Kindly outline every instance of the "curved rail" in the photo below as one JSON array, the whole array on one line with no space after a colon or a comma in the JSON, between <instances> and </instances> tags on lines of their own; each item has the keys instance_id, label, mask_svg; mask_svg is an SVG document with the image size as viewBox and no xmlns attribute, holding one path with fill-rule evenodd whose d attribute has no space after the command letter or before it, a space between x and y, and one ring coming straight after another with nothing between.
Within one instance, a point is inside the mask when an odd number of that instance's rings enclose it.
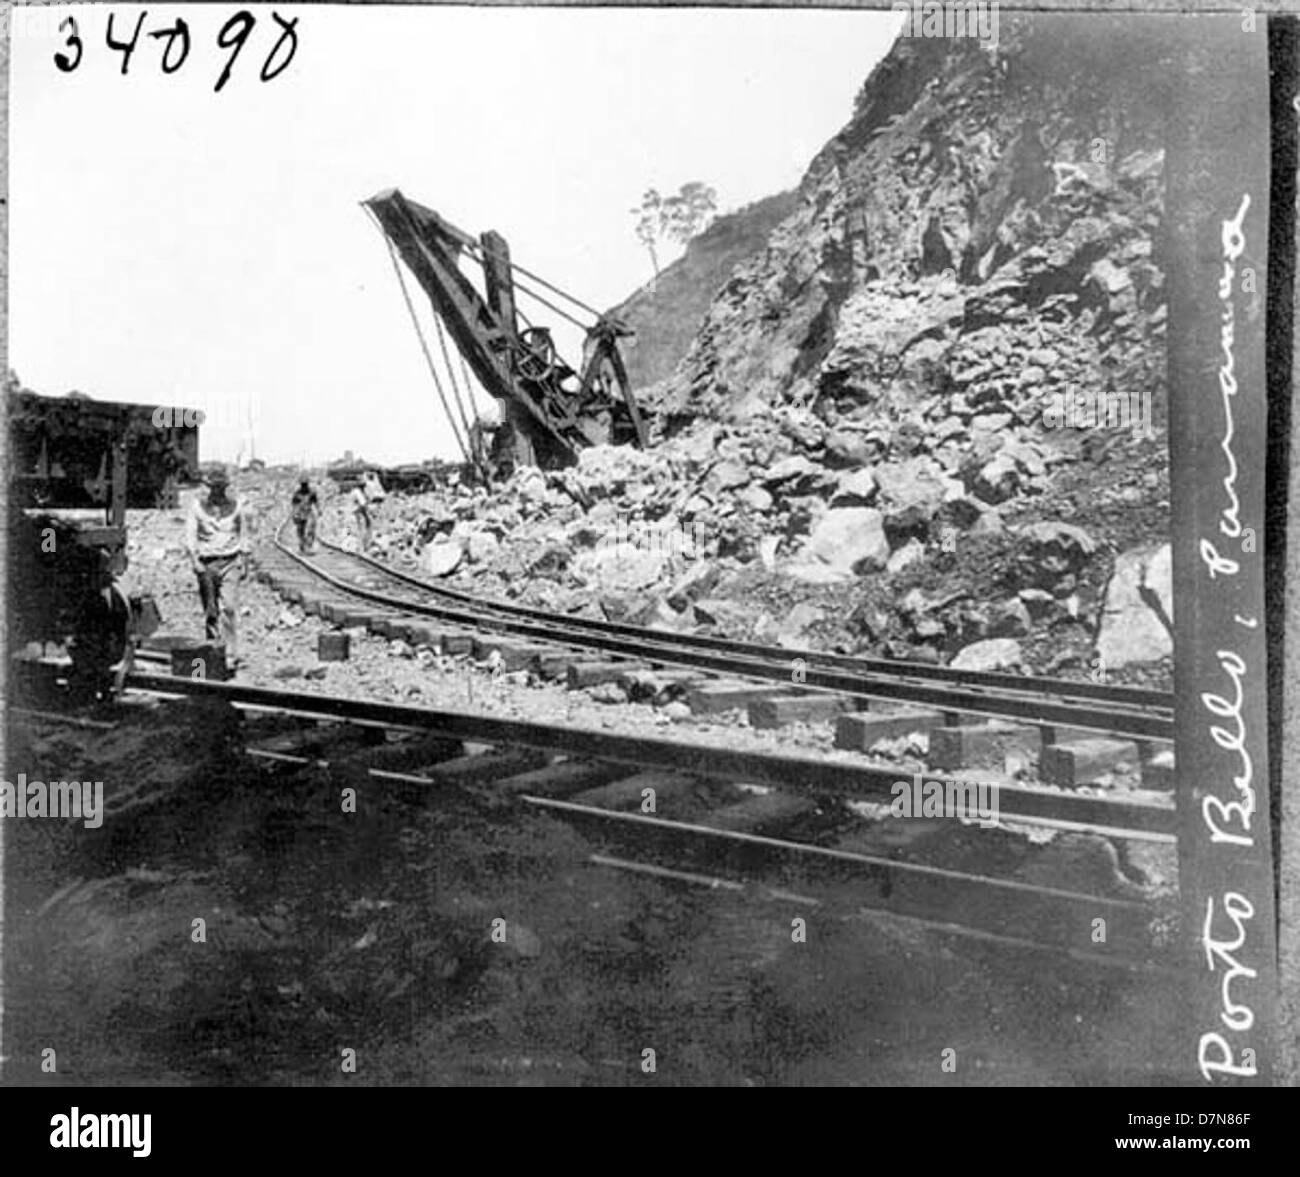
<instances>
[{"instance_id":1,"label":"curved rail","mask_svg":"<svg viewBox=\"0 0 1300 1177\"><path fill-rule=\"evenodd\" d=\"M599 652L711 672L860 697L924 704L941 710L979 714L1049 726L1080 728L1150 740L1173 740L1173 719L1168 696L1095 684L960 671L958 675L978 675L953 682L938 675L916 675L917 664L898 664L877 660L856 660L815 652L749 645L725 639L673 634L638 627L555 614L522 606L477 600L391 568L379 561L324 543L331 552L406 589L417 589L424 599L396 597L366 585L341 579L292 549L281 540L282 526L273 541L279 551L319 580L342 594L394 610ZM791 674L796 660L802 660L797 679ZM1162 706L1154 706L1149 696L1159 697Z\"/></svg>"},{"instance_id":2,"label":"curved rail","mask_svg":"<svg viewBox=\"0 0 1300 1177\"><path fill-rule=\"evenodd\" d=\"M486 601L469 594L424 580L360 553L349 551L324 539L317 539L322 546L368 566L392 578L445 599L510 616L559 624L593 633L651 640L670 638L674 645L746 656L812 661L854 673L941 682L960 686L989 687L999 691L1021 691L1109 703L1120 707L1173 711L1173 695L1169 692L1037 676L1032 677L1001 672L968 670L904 660L872 659L804 648L765 645L700 634L666 634L645 627L554 613L538 608L500 601ZM277 539L277 544L290 555L294 554Z\"/></svg>"}]
</instances>

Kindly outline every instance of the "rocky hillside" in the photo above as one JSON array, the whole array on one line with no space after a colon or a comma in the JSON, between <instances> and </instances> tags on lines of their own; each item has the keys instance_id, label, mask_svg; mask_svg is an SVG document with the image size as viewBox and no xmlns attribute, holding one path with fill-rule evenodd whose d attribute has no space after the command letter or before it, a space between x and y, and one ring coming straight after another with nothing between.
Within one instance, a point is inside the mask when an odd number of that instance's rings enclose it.
<instances>
[{"instance_id":1,"label":"rocky hillside","mask_svg":"<svg viewBox=\"0 0 1300 1177\"><path fill-rule=\"evenodd\" d=\"M639 394L671 376L696 334L713 298L738 266L763 249L772 231L792 213L799 202L796 192L785 192L719 217L690 243L683 256L665 268L657 277L609 313L633 329L634 335L621 344L632 388Z\"/></svg>"},{"instance_id":2,"label":"rocky hillside","mask_svg":"<svg viewBox=\"0 0 1300 1177\"><path fill-rule=\"evenodd\" d=\"M963 39L902 39L864 86L854 119L814 158L800 189L800 207L771 234L764 252L736 270L716 299L663 400L671 433L700 418L744 420L756 408L809 403L828 424L867 428L952 407L929 398L961 395L976 408L1027 409L1037 418L1044 394L1074 381L1085 388L1159 380L1162 356L1148 345L1163 304L1157 239L1162 203L1161 111L1141 66L1161 51L1159 27L1126 22L1107 37L1096 23L1042 18L1004 37L996 53Z\"/></svg>"},{"instance_id":3,"label":"rocky hillside","mask_svg":"<svg viewBox=\"0 0 1300 1177\"><path fill-rule=\"evenodd\" d=\"M812 161L790 214L716 287L711 273L692 286L692 298L714 288L697 330L672 374L650 391L660 439L652 453L592 451L570 472L525 472L489 496L461 493L391 504L385 545L406 551L441 533L421 557L429 570L562 608L910 659L1167 682L1171 612L1168 559L1168 467L1165 435L1162 104L1146 69L1164 50L1160 22L1045 17L1005 19L996 52L964 39L901 40L862 87L852 119ZM681 329L674 308L655 347L658 366ZM655 338L658 300L639 303L643 340ZM684 260L673 281L686 282L699 254Z\"/></svg>"}]
</instances>

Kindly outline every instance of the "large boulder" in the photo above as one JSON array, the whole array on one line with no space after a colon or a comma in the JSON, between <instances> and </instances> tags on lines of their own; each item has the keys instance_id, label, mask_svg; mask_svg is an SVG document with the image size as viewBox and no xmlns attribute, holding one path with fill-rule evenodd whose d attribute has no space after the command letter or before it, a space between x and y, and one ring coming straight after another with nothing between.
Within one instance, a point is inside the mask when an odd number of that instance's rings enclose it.
<instances>
[{"instance_id":1,"label":"large boulder","mask_svg":"<svg viewBox=\"0 0 1300 1177\"><path fill-rule=\"evenodd\" d=\"M1074 525L1057 521L1043 521L1018 529L1022 544L1016 556L1016 565L1021 587L1038 587L1061 595L1072 592L1078 575L1097 552L1097 543L1086 531Z\"/></svg>"},{"instance_id":2,"label":"large boulder","mask_svg":"<svg viewBox=\"0 0 1300 1177\"><path fill-rule=\"evenodd\" d=\"M420 563L424 572L432 576L446 576L459 567L464 551L461 544L455 540L440 540L426 546L421 554Z\"/></svg>"},{"instance_id":3,"label":"large boulder","mask_svg":"<svg viewBox=\"0 0 1300 1177\"><path fill-rule=\"evenodd\" d=\"M888 561L886 570L891 574L898 573L910 565L924 559L926 552L926 546L914 537L908 539L904 544L894 550Z\"/></svg>"},{"instance_id":4,"label":"large boulder","mask_svg":"<svg viewBox=\"0 0 1300 1177\"><path fill-rule=\"evenodd\" d=\"M762 474L762 480L767 487L780 488L781 493L788 495L798 495L814 493L826 487L834 481L834 476L802 455L793 455L774 464Z\"/></svg>"},{"instance_id":5,"label":"large boulder","mask_svg":"<svg viewBox=\"0 0 1300 1177\"><path fill-rule=\"evenodd\" d=\"M501 546L498 537L490 531L474 531L469 533L466 544L469 557L472 562L479 563L491 560L496 554Z\"/></svg>"},{"instance_id":6,"label":"large boulder","mask_svg":"<svg viewBox=\"0 0 1300 1177\"><path fill-rule=\"evenodd\" d=\"M744 604L727 598L707 598L696 601L693 606L694 618L701 624L707 626L722 626L733 629L742 629L753 621L753 610Z\"/></svg>"},{"instance_id":7,"label":"large boulder","mask_svg":"<svg viewBox=\"0 0 1300 1177\"><path fill-rule=\"evenodd\" d=\"M803 550L803 562L821 565L836 573L857 575L882 570L888 562L890 549L884 530L882 513L874 508L835 508L826 512L813 530Z\"/></svg>"},{"instance_id":8,"label":"large boulder","mask_svg":"<svg viewBox=\"0 0 1300 1177\"><path fill-rule=\"evenodd\" d=\"M755 512L762 513L771 509L774 501L772 495L763 487L751 484L740 490L737 495L737 500L750 510Z\"/></svg>"},{"instance_id":9,"label":"large boulder","mask_svg":"<svg viewBox=\"0 0 1300 1177\"><path fill-rule=\"evenodd\" d=\"M1033 625L1030 612L1026 604L1018 598L1012 598L993 607L990 611L987 626L987 632L990 637L1016 637L1028 635Z\"/></svg>"},{"instance_id":10,"label":"large boulder","mask_svg":"<svg viewBox=\"0 0 1300 1177\"><path fill-rule=\"evenodd\" d=\"M715 561L695 560L691 562L683 573L676 578L666 591L665 599L674 610L683 611L688 608L692 601L708 593L717 583L722 572Z\"/></svg>"},{"instance_id":11,"label":"large boulder","mask_svg":"<svg viewBox=\"0 0 1300 1177\"><path fill-rule=\"evenodd\" d=\"M660 480L668 474L667 464L654 454L628 446L590 446L580 451L576 468L569 473L576 488L592 499L606 499L622 495L629 485Z\"/></svg>"},{"instance_id":12,"label":"large boulder","mask_svg":"<svg viewBox=\"0 0 1300 1177\"><path fill-rule=\"evenodd\" d=\"M1013 457L1004 446L991 460L979 467L973 481L973 490L985 503L998 504L1004 502L1013 496L1022 483L1019 468Z\"/></svg>"},{"instance_id":13,"label":"large boulder","mask_svg":"<svg viewBox=\"0 0 1300 1177\"><path fill-rule=\"evenodd\" d=\"M839 426L828 433L825 442L825 459L828 465L846 467L859 467L875 458L882 447L867 436L864 431Z\"/></svg>"},{"instance_id":14,"label":"large boulder","mask_svg":"<svg viewBox=\"0 0 1300 1177\"><path fill-rule=\"evenodd\" d=\"M561 575L567 566L571 557L571 550L562 543L550 542L528 561L527 572L530 577L555 577Z\"/></svg>"},{"instance_id":15,"label":"large boulder","mask_svg":"<svg viewBox=\"0 0 1300 1177\"><path fill-rule=\"evenodd\" d=\"M535 467L524 467L514 475L507 488L514 497L525 502L537 504L545 502L548 496L547 480L544 472Z\"/></svg>"},{"instance_id":16,"label":"large boulder","mask_svg":"<svg viewBox=\"0 0 1300 1177\"><path fill-rule=\"evenodd\" d=\"M676 450L690 464L697 467L708 461L712 456L719 440L720 430L716 424L710 423L700 426L676 439Z\"/></svg>"},{"instance_id":17,"label":"large boulder","mask_svg":"<svg viewBox=\"0 0 1300 1177\"><path fill-rule=\"evenodd\" d=\"M708 478L708 486L715 491L723 491L745 486L750 483L752 476L745 464L738 459L726 459L714 467Z\"/></svg>"},{"instance_id":18,"label":"large boulder","mask_svg":"<svg viewBox=\"0 0 1300 1177\"><path fill-rule=\"evenodd\" d=\"M1083 529L1071 524L1055 521L1044 521L1028 525L1020 529L1020 535L1037 547L1054 549L1063 553L1075 553L1084 558L1091 556L1096 549L1096 541Z\"/></svg>"},{"instance_id":19,"label":"large boulder","mask_svg":"<svg viewBox=\"0 0 1300 1177\"><path fill-rule=\"evenodd\" d=\"M1173 604L1170 544L1160 545L1147 545L1127 550L1117 557L1107 589L1098 629L1096 651L1105 669L1111 670L1134 664L1154 662L1173 655Z\"/></svg>"},{"instance_id":20,"label":"large boulder","mask_svg":"<svg viewBox=\"0 0 1300 1177\"><path fill-rule=\"evenodd\" d=\"M824 610L811 602L802 602L791 609L776 624L776 639L778 644L790 648L799 648L807 645L806 630L824 619Z\"/></svg>"},{"instance_id":21,"label":"large boulder","mask_svg":"<svg viewBox=\"0 0 1300 1177\"><path fill-rule=\"evenodd\" d=\"M666 586L667 570L672 558L670 553L650 546L635 546L630 543L617 543L578 553L569 564L569 571L594 592L615 594L644 589L657 584Z\"/></svg>"},{"instance_id":22,"label":"large boulder","mask_svg":"<svg viewBox=\"0 0 1300 1177\"><path fill-rule=\"evenodd\" d=\"M1018 669L1023 665L1023 655L1019 643L1009 638L995 638L975 642L965 647L952 659L950 665L952 669L981 671L1008 671Z\"/></svg>"},{"instance_id":23,"label":"large boulder","mask_svg":"<svg viewBox=\"0 0 1300 1177\"><path fill-rule=\"evenodd\" d=\"M879 488L884 527L900 543L908 536L922 534L949 494L961 487L944 474L938 464L928 457L914 457L901 462L883 464L875 468L874 475Z\"/></svg>"},{"instance_id":24,"label":"large boulder","mask_svg":"<svg viewBox=\"0 0 1300 1177\"><path fill-rule=\"evenodd\" d=\"M841 475L830 502L831 507L871 506L877 495L878 487L874 473L870 468L862 468L851 471L847 471Z\"/></svg>"},{"instance_id":25,"label":"large boulder","mask_svg":"<svg viewBox=\"0 0 1300 1177\"><path fill-rule=\"evenodd\" d=\"M826 427L814 414L806 410L787 406L780 416L779 421L782 432L802 448L808 450L815 449L824 444L826 433Z\"/></svg>"}]
</instances>

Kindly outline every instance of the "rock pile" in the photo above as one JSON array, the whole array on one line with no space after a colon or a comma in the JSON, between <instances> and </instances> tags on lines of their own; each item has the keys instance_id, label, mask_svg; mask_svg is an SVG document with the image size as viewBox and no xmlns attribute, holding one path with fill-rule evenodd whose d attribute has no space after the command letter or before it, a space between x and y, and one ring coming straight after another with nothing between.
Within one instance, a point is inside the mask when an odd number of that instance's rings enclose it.
<instances>
[{"instance_id":1,"label":"rock pile","mask_svg":"<svg viewBox=\"0 0 1300 1177\"><path fill-rule=\"evenodd\" d=\"M1163 375L1164 285L1156 239L1163 212L1163 128L1137 65L1159 46L1159 27L1130 21L1111 38L1096 29L1066 51L1061 22L1026 18L991 55L972 42L901 40L863 88L853 119L812 162L791 213L717 291L673 376L640 393L656 420L656 443L649 453L597 447L566 472L523 471L490 492L455 486L381 507L377 542L382 553L469 588L562 609L670 627L693 627L788 643L824 641L840 649L1002 668L1087 672L1167 659L1165 616L1150 601L1167 599L1167 567L1149 551L1168 531ZM637 330L653 336L653 314Z\"/></svg>"}]
</instances>

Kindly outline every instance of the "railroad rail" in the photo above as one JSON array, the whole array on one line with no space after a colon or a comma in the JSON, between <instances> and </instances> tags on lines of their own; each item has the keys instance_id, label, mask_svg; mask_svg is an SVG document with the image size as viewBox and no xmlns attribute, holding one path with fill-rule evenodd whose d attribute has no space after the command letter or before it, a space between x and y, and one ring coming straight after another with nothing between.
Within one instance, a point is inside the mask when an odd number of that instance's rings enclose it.
<instances>
[{"instance_id":1,"label":"railroad rail","mask_svg":"<svg viewBox=\"0 0 1300 1177\"><path fill-rule=\"evenodd\" d=\"M309 747L313 725L324 723L395 734L345 754L381 786L410 791L420 803L436 803L450 792L497 808L520 805L574 825L596 846L591 862L727 890L754 890L767 898L885 913L949 934L1066 954L1097 965L1164 972L1172 967L1167 911L1118 869L1115 843L1175 843L1174 806L1143 799L1071 793L1031 786L999 785L997 795L999 831L973 829L954 818L898 818L866 813L849 802L888 803L902 774L900 770L795 754L726 749L684 738L632 736L579 727L181 677L137 670L126 676L126 693L216 700L267 717L291 718L309 738L261 737L248 725L248 754L291 767L329 767L331 762ZM1021 825L1054 827L1060 833L1088 835L1095 891L1055 885L1058 874L1043 858L1054 853L1013 829ZM998 835L1003 845L988 858L1011 866L1012 874L996 874L943 862L964 828L976 842ZM61 668L28 664L21 671L49 699ZM1104 945L1094 942L1098 918L1108 927ZM658 798L646 813L646 795Z\"/></svg>"},{"instance_id":2,"label":"railroad rail","mask_svg":"<svg viewBox=\"0 0 1300 1177\"><path fill-rule=\"evenodd\" d=\"M967 713L1055 728L1079 729L1151 741L1173 740L1172 695L1163 692L1061 679L960 670L916 663L856 658L811 650L757 645L712 636L671 633L626 624L571 616L504 602L484 601L430 582L322 540L322 553L313 559L299 554L281 539L283 527L273 540L277 558L289 561L336 594L409 617L430 618L473 629L485 629L565 647L743 679L780 683L792 690L830 692L858 699L920 704L949 713ZM277 579L263 560L262 570L267 579Z\"/></svg>"}]
</instances>

